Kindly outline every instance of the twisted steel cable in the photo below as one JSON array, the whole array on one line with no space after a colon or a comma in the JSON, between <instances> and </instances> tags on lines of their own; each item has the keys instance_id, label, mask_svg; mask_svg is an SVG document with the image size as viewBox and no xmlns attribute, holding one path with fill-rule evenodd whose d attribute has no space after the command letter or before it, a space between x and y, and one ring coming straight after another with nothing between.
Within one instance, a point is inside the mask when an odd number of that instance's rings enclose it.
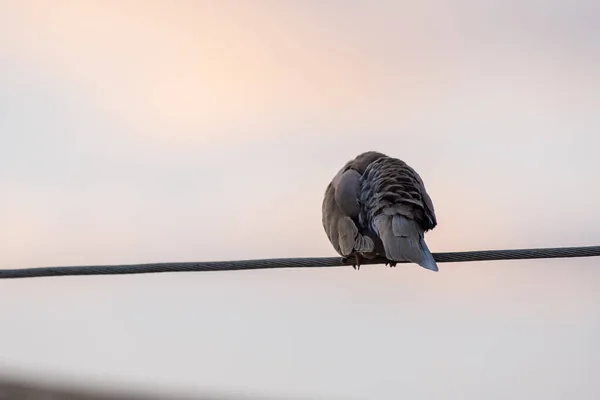
<instances>
[{"instance_id":1,"label":"twisted steel cable","mask_svg":"<svg viewBox=\"0 0 600 400\"><path fill-rule=\"evenodd\" d=\"M61 276L88 275L106 275L174 272L227 271L261 269L286 268L305 268L349 266L350 262L343 262L341 257L317 257L313 258L281 258L226 261L153 263L143 264L47 267L16 269L0 269L0 279ZM442 263L533 259L556 258L571 258L600 256L600 246L589 246L585 247L538 248L530 249L492 250L434 253L435 260ZM381 258L371 260L365 259L361 264L384 264L386 260Z\"/></svg>"}]
</instances>

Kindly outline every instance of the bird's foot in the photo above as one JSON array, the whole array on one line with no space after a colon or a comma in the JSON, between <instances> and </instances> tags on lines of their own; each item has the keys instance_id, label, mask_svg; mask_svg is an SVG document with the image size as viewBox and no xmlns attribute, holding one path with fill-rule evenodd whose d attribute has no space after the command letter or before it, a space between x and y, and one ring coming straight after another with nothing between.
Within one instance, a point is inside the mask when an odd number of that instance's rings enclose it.
<instances>
[{"instance_id":1,"label":"bird's foot","mask_svg":"<svg viewBox=\"0 0 600 400\"><path fill-rule=\"evenodd\" d=\"M389 265L389 267L396 267L397 263L397 262L390 261L388 260L385 264L386 266Z\"/></svg>"},{"instance_id":2,"label":"bird's foot","mask_svg":"<svg viewBox=\"0 0 600 400\"><path fill-rule=\"evenodd\" d=\"M352 263L353 268L357 270L359 270L361 265L362 259L363 259L362 256L358 253L354 253L354 260Z\"/></svg>"},{"instance_id":3,"label":"bird's foot","mask_svg":"<svg viewBox=\"0 0 600 400\"><path fill-rule=\"evenodd\" d=\"M362 260L362 256L358 253L354 253L351 255L352 257L352 266L355 270L359 270L361 265ZM350 256L347 257L342 257L342 263L346 263L350 260Z\"/></svg>"}]
</instances>

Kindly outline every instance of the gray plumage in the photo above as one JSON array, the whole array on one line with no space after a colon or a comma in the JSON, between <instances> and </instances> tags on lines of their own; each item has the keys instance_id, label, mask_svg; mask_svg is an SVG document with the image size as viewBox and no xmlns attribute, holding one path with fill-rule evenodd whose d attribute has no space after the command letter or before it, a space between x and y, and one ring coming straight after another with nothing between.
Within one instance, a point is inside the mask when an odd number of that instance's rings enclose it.
<instances>
[{"instance_id":1,"label":"gray plumage","mask_svg":"<svg viewBox=\"0 0 600 400\"><path fill-rule=\"evenodd\" d=\"M436 272L438 267L424 240L424 233L434 228L437 224L433 204L419 175L403 161L378 152L370 151L361 154L349 162L340 170L326 189L322 210L322 221L327 235L335 250L346 259L352 255L356 258L353 265L360 268L360 257L372 258L379 254L389 260L390 266L395 266L397 261L406 261L413 262Z\"/></svg>"}]
</instances>

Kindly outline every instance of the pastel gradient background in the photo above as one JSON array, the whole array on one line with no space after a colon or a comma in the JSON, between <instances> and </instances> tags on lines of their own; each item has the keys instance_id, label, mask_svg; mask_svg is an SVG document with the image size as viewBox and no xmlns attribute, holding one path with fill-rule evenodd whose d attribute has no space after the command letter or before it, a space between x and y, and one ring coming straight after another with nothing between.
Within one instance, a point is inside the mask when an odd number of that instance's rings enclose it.
<instances>
[{"instance_id":1,"label":"pastel gradient background","mask_svg":"<svg viewBox=\"0 0 600 400\"><path fill-rule=\"evenodd\" d=\"M377 150L403 159L420 172L435 203L439 226L426 237L432 251L590 245L600 245L600 6L593 0L316 1L0 0L0 268L335 255L321 227L321 200L326 185L345 161L366 150ZM600 399L600 259L511 262L441 264L437 275L416 266L348 268L32 279L0 281L0 372L74 382L202 393L206 391L340 399Z\"/></svg>"}]
</instances>

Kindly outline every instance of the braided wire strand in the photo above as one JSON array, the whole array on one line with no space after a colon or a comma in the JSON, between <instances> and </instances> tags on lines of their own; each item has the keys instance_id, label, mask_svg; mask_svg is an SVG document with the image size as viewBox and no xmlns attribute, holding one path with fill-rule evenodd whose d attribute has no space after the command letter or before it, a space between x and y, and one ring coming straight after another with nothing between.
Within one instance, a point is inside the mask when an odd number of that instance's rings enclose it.
<instances>
[{"instance_id":1,"label":"braided wire strand","mask_svg":"<svg viewBox=\"0 0 600 400\"><path fill-rule=\"evenodd\" d=\"M0 269L0 279L84 275L108 275L176 272L227 271L284 268L308 268L349 266L350 262L343 262L341 257L314 257L312 258L283 258L224 261L155 263L119 265L66 266L13 269ZM473 251L457 252L442 252L433 254L436 261L444 263L487 261L538 259L591 257L600 256L600 246L588 246L586 247L571 247ZM361 264L382 264L387 261L381 257L372 260L364 259Z\"/></svg>"}]
</instances>

